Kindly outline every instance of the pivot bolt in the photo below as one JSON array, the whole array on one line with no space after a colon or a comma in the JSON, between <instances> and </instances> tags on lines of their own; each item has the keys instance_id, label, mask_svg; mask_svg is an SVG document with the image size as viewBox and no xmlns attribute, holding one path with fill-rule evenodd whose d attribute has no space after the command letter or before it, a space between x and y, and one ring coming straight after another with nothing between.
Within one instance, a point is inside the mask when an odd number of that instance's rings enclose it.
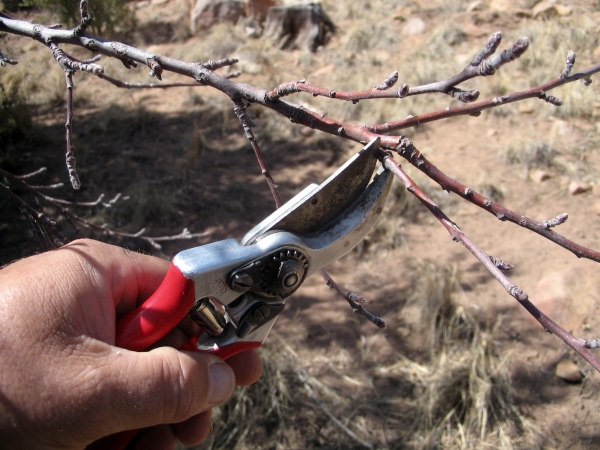
<instances>
[{"instance_id":1,"label":"pivot bolt","mask_svg":"<svg viewBox=\"0 0 600 450\"><path fill-rule=\"evenodd\" d=\"M240 291L245 291L249 289L254 283L254 281L248 273L242 272L234 275L231 281L231 286L233 290Z\"/></svg>"}]
</instances>

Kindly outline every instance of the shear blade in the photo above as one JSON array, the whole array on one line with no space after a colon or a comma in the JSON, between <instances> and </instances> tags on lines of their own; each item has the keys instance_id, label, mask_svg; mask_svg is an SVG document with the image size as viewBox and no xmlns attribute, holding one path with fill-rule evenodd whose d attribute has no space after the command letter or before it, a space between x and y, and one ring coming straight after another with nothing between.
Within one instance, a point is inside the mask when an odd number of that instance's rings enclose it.
<instances>
[{"instance_id":1,"label":"shear blade","mask_svg":"<svg viewBox=\"0 0 600 450\"><path fill-rule=\"evenodd\" d=\"M260 237L271 230L287 231L299 235L304 235L316 232L332 222L347 210L364 192L371 179L377 160L374 154L379 147L380 139L376 138L369 143L320 185L310 185L247 233L241 241L241 245L249 245L255 242Z\"/></svg>"}]
</instances>

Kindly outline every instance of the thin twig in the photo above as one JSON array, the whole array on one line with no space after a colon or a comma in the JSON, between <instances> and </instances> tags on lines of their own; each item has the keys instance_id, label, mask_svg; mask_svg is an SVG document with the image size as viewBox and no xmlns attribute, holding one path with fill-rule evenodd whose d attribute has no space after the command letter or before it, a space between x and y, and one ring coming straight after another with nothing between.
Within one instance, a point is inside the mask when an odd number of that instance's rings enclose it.
<instances>
[{"instance_id":1,"label":"thin twig","mask_svg":"<svg viewBox=\"0 0 600 450\"><path fill-rule=\"evenodd\" d=\"M366 302L362 295L350 292L338 285L324 269L320 269L320 273L328 287L337 291L349 304L352 308L353 312L371 322L381 329L386 327L384 320L366 310L361 304Z\"/></svg>"},{"instance_id":2,"label":"thin twig","mask_svg":"<svg viewBox=\"0 0 600 450\"><path fill-rule=\"evenodd\" d=\"M252 127L256 126L247 113L246 107L242 101L234 101L234 112L240 121L242 125L249 143L250 142L260 166L262 174L265 176L275 202L276 208L282 207L283 203L278 191L278 187L275 183L270 173L256 139L252 131Z\"/></svg>"},{"instance_id":3,"label":"thin twig","mask_svg":"<svg viewBox=\"0 0 600 450\"><path fill-rule=\"evenodd\" d=\"M468 249L513 298L517 300L542 326L545 330L555 335L572 348L600 373L600 361L586 348L584 340L576 338L561 327L537 308L528 298L527 294L512 282L508 278L494 263L491 258L461 231L459 227L446 216L441 210L410 178L401 168L395 160L388 155L382 154L382 162L387 169L392 171L397 178L406 186L407 190L417 197L421 202L447 230L454 241L459 242Z\"/></svg>"},{"instance_id":4,"label":"thin twig","mask_svg":"<svg viewBox=\"0 0 600 450\"><path fill-rule=\"evenodd\" d=\"M424 156L409 139L404 138L397 146L396 151L409 162L446 190L454 193L494 215L501 221L509 221L540 235L560 246L570 251L578 257L600 262L600 252L585 247L555 232L552 228L565 222L569 215L563 214L549 221L538 221L509 209L489 199L443 173Z\"/></svg>"}]
</instances>

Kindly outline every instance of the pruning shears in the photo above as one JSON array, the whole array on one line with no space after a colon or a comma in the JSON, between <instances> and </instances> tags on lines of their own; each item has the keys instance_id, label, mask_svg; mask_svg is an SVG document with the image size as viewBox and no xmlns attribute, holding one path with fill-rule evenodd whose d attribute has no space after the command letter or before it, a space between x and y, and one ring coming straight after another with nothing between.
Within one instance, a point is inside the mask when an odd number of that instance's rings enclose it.
<instances>
[{"instance_id":1,"label":"pruning shears","mask_svg":"<svg viewBox=\"0 0 600 450\"><path fill-rule=\"evenodd\" d=\"M358 244L375 224L383 210L392 182L391 172L382 169L373 177L377 159L375 154L379 147L379 137L369 143L320 185L310 185L249 231L240 242L232 238L182 251L175 256L162 283L150 298L116 323L116 346L142 352L174 329L187 314L202 327L202 332L184 345L182 349L211 353L225 359L247 349L257 348L264 342L276 319L285 307L285 299L294 293L308 277L341 257ZM119 445L112 444L103 448L124 448Z\"/></svg>"}]
</instances>

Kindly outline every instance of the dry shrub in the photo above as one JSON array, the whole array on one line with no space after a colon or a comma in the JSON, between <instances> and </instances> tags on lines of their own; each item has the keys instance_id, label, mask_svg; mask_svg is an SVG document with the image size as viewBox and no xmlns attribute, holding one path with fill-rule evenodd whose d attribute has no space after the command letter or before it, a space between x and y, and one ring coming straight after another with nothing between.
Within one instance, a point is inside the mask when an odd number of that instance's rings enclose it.
<instances>
[{"instance_id":1,"label":"dry shrub","mask_svg":"<svg viewBox=\"0 0 600 450\"><path fill-rule=\"evenodd\" d=\"M422 260L413 260L411 267L412 292L409 296L407 305L416 308L417 326L424 339L424 348L428 348L433 355L437 350L439 343L443 341L450 328L450 324L460 319L454 315L455 309L452 296L461 290L456 265L443 265L439 266L430 261Z\"/></svg>"},{"instance_id":2,"label":"dry shrub","mask_svg":"<svg viewBox=\"0 0 600 450\"><path fill-rule=\"evenodd\" d=\"M459 291L456 267L417 262L412 267L416 285L412 301L417 301L424 317L415 322L427 321L420 339L422 347L413 360L401 354L394 355L395 363L383 365L369 353L375 350L367 343L379 341L362 336L356 340L357 350L331 349L298 354L274 332L267 346L261 349L264 366L263 376L254 386L237 389L232 399L214 411L214 431L209 440L195 449L253 449L322 448L335 449L366 448L389 449L475 449L487 447L506 450L516 448L539 448L539 436L519 411L513 400L508 366L510 359L507 352L500 354L493 340L500 322L489 331L453 301L453 296Z\"/></svg>"},{"instance_id":3,"label":"dry shrub","mask_svg":"<svg viewBox=\"0 0 600 450\"><path fill-rule=\"evenodd\" d=\"M424 449L445 448L480 448L485 445L493 445L497 448L510 449L526 431L532 431L529 424L522 416L512 397L507 357L499 358L492 342L484 338L476 327L469 346L444 345L423 379L422 390L415 402L418 417L413 425L416 448Z\"/></svg>"},{"instance_id":4,"label":"dry shrub","mask_svg":"<svg viewBox=\"0 0 600 450\"><path fill-rule=\"evenodd\" d=\"M505 194L504 190L501 186L487 182L483 181L479 184L478 191L480 194L494 202L499 202L504 199Z\"/></svg>"},{"instance_id":5,"label":"dry shrub","mask_svg":"<svg viewBox=\"0 0 600 450\"><path fill-rule=\"evenodd\" d=\"M527 178L531 169L538 168L543 168L547 169L555 166L555 158L559 155L558 151L549 144L541 141L524 141L507 144L500 153L504 160L509 164L519 165L523 167L524 171L524 177Z\"/></svg>"}]
</instances>

